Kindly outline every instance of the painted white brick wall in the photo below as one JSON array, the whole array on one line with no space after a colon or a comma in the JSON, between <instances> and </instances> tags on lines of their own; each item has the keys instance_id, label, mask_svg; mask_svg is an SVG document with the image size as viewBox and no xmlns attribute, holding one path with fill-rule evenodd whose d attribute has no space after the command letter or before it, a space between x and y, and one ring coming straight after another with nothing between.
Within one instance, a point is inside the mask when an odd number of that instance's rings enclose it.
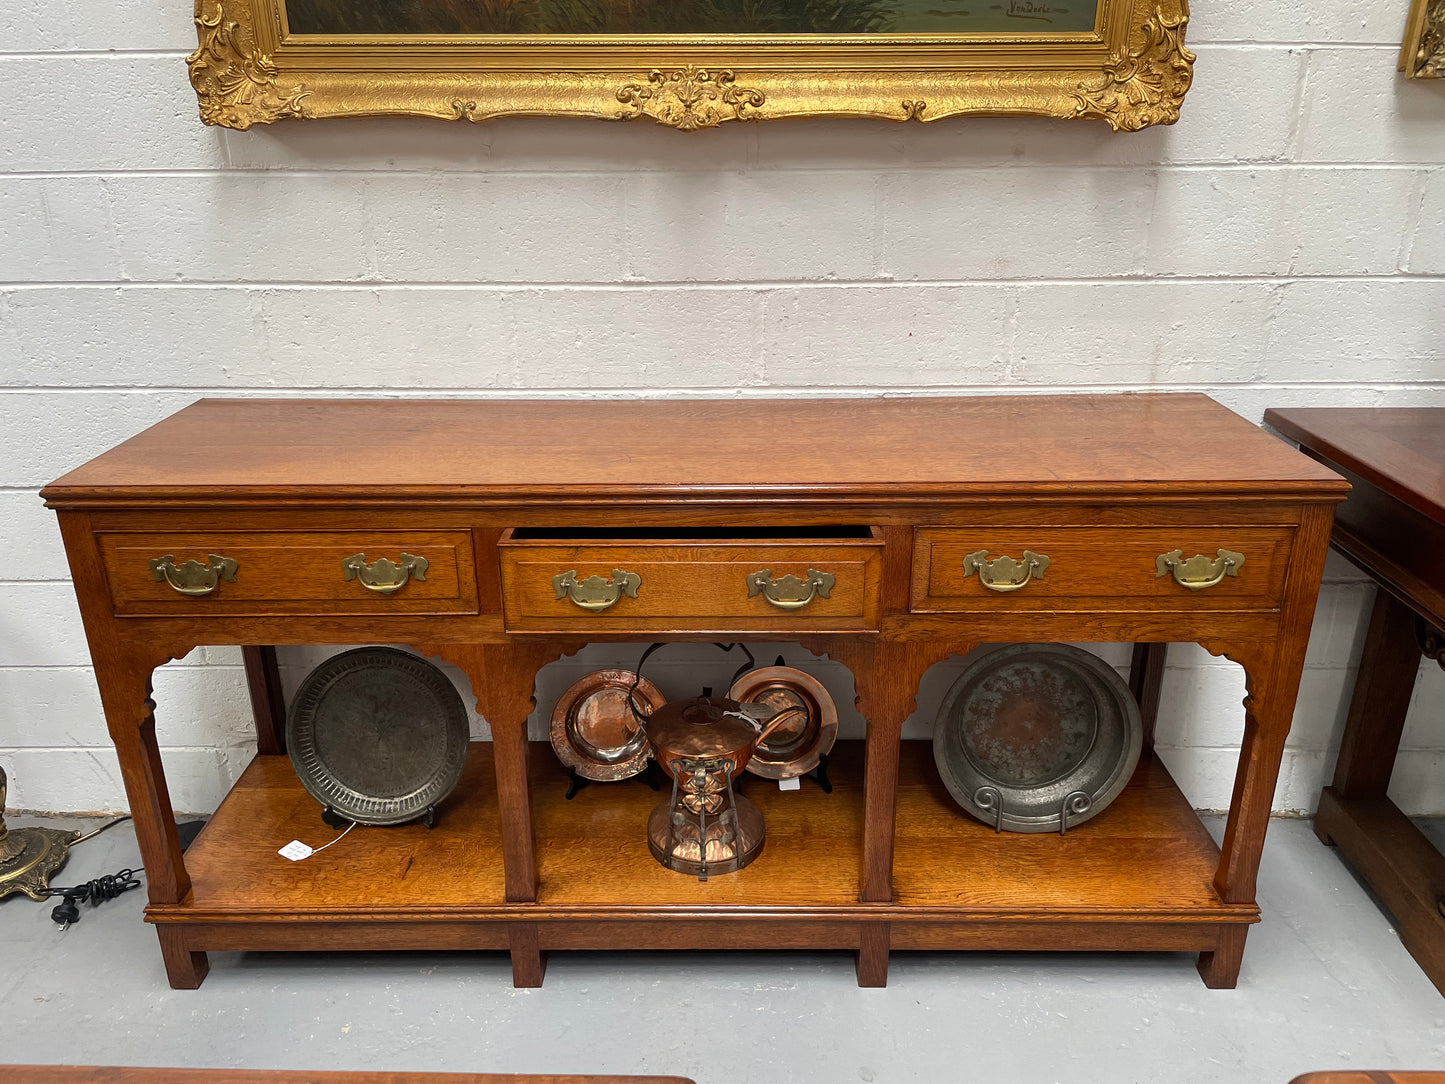
<instances>
[{"instance_id":1,"label":"painted white brick wall","mask_svg":"<svg viewBox=\"0 0 1445 1084\"><path fill-rule=\"evenodd\" d=\"M73 19L41 0L9 0L0 12L0 749L18 807L78 810L124 807L53 518L35 497L43 483L203 394L844 395L1160 388L1205 390L1255 421L1269 405L1445 404L1439 313L1445 310L1445 87L1404 83L1393 70L1405 2L1198 0L1189 38L1200 59L1180 125L1119 137L1098 126L998 119L915 125L839 121L738 125L692 136L650 126L543 120L467 126L398 119L286 125L238 133L200 126L181 58L194 45L189 0L120 0ZM211 810L253 749L238 651L202 648L157 674L158 723L178 809ZM1307 811L1332 765L1372 590L1345 562L1331 560L1275 806ZM1244 687L1238 669L1188 645L1173 648L1166 677L1159 747L1197 806L1228 804ZM1445 812L1445 673L1422 669L1393 792L1411 812ZM672 695L726 682L734 662L696 648L657 657L657 677ZM635 660L636 646L598 645L543 672L539 717L569 682L592 667ZM847 672L787 645L770 645L832 686L848 733L859 733ZM908 734L923 737L961 659L928 674ZM283 652L290 687L327 649ZM1098 645L1109 662L1127 665L1127 647Z\"/></svg>"}]
</instances>

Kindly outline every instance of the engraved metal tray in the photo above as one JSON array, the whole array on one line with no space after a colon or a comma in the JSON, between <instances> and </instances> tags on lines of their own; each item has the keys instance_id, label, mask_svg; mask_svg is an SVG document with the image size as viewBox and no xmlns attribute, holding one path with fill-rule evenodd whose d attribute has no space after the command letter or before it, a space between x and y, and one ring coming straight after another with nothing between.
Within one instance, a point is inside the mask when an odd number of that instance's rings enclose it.
<instances>
[{"instance_id":1,"label":"engraved metal tray","mask_svg":"<svg viewBox=\"0 0 1445 1084\"><path fill-rule=\"evenodd\" d=\"M1034 832L1066 830L1101 812L1125 786L1136 767L1142 747L1143 730L1139 710L1123 680L1112 668L1092 654L1066 644L1016 644L993 650L969 666L946 694L935 724L933 754L945 787L966 811L1003 831Z\"/></svg>"},{"instance_id":2,"label":"engraved metal tray","mask_svg":"<svg viewBox=\"0 0 1445 1084\"><path fill-rule=\"evenodd\" d=\"M662 692L650 681L629 670L607 669L589 674L573 684L559 698L553 709L548 736L559 759L579 776L595 781L611 781L629 778L643 771L652 755L643 721L667 702Z\"/></svg>"},{"instance_id":3,"label":"engraved metal tray","mask_svg":"<svg viewBox=\"0 0 1445 1084\"><path fill-rule=\"evenodd\" d=\"M453 684L438 667L414 655L388 647L366 647L341 653L320 664L304 679L287 715L287 746L292 764L309 794L341 815L364 825L394 825L418 818L450 793L460 779L470 739L468 714Z\"/></svg>"},{"instance_id":4,"label":"engraved metal tray","mask_svg":"<svg viewBox=\"0 0 1445 1084\"><path fill-rule=\"evenodd\" d=\"M809 673L786 666L771 666L748 671L736 680L727 694L730 699L760 704L769 709L768 717L791 707L802 707L804 711L779 727L755 748L745 770L764 778L779 780L801 776L814 769L831 749L837 737L838 717L834 701L823 685Z\"/></svg>"}]
</instances>

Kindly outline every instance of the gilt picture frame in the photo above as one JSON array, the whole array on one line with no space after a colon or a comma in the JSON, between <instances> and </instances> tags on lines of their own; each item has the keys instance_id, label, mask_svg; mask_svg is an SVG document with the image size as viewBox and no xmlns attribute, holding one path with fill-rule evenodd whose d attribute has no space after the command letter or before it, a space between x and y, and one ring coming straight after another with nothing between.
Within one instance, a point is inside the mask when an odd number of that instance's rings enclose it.
<instances>
[{"instance_id":1,"label":"gilt picture frame","mask_svg":"<svg viewBox=\"0 0 1445 1084\"><path fill-rule=\"evenodd\" d=\"M1411 0L1398 67L1409 79L1445 77L1445 0Z\"/></svg>"},{"instance_id":2,"label":"gilt picture frame","mask_svg":"<svg viewBox=\"0 0 1445 1084\"><path fill-rule=\"evenodd\" d=\"M655 122L680 130L708 129L727 122L822 116L866 117L927 122L965 115L1026 115L1103 120L1117 131L1175 122L1192 79L1194 56L1184 45L1188 0L195 0L199 47L186 59L204 122L239 129L282 120L395 115L474 121L510 116L567 116Z\"/></svg>"}]
</instances>

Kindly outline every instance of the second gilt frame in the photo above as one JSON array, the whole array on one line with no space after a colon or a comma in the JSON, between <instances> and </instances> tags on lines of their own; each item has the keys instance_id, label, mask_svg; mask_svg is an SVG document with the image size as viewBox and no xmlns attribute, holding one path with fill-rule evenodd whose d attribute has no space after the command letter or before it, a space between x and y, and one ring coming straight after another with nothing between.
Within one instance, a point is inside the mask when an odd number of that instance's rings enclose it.
<instances>
[{"instance_id":1,"label":"second gilt frame","mask_svg":"<svg viewBox=\"0 0 1445 1084\"><path fill-rule=\"evenodd\" d=\"M1412 0L1407 18L1407 25L1398 66L1408 79L1445 77L1445 0Z\"/></svg>"},{"instance_id":2,"label":"second gilt frame","mask_svg":"<svg viewBox=\"0 0 1445 1084\"><path fill-rule=\"evenodd\" d=\"M927 121L963 115L1029 115L1101 119L1119 131L1175 122L1192 79L1194 56L1184 45L1188 0L1098 0L1093 31L972 34L853 34L527 35L294 34L287 30L285 0L195 0L199 48L187 58L203 121L237 129L290 118L404 115L475 121L514 115L554 115L654 121L680 130L709 129L725 122L829 115Z\"/></svg>"}]
</instances>

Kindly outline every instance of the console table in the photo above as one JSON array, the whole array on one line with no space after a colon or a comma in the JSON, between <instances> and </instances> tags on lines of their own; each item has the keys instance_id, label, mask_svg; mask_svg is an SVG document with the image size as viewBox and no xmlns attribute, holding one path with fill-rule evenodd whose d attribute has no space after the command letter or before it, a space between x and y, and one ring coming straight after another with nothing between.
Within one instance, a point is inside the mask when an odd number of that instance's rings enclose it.
<instances>
[{"instance_id":1,"label":"console table","mask_svg":"<svg viewBox=\"0 0 1445 1084\"><path fill-rule=\"evenodd\" d=\"M111 735L118 751L145 865L149 906L172 987L197 987L211 950L509 949L517 985L541 983L544 951L574 948L846 948L856 952L859 984L884 985L890 949L1170 950L1196 952L1207 985L1234 986L1255 906L1255 880L1336 504L1348 487L1333 473L1201 395L1116 395L945 399L595 402L203 400L57 480L42 493L58 514ZM841 661L852 671L867 738L836 747L833 794L748 786L768 825L766 851L747 869L702 883L657 865L644 836L653 793L635 784L595 785L564 802L565 773L548 746L526 740L536 670L591 641L713 640L784 638ZM1243 666L1248 686L1236 783L1222 846L1213 842L1162 764L1146 751L1130 784L1109 808L1065 836L998 834L958 809L941 785L927 742L899 741L924 670L978 644L1009 641L1194 642ZM292 772L276 712L258 714L258 753L184 857L177 838L150 701L152 669L200 644L403 643L460 667L493 736L473 749L438 825L357 830L338 846L296 865L275 854L291 838L317 839L321 812ZM783 609L744 588L750 573L803 576L814 567L836 578L829 596ZM614 578L614 568L640 575L640 589L593 613L552 587L559 572ZM367 589L352 560L401 562L403 552L426 558L426 574L387 594ZM1027 549L1051 558L1046 575L1004 592L977 570Z\"/></svg>"},{"instance_id":2,"label":"console table","mask_svg":"<svg viewBox=\"0 0 1445 1084\"><path fill-rule=\"evenodd\" d=\"M1314 830L1325 843L1334 844L1379 896L1396 919L1402 941L1439 990L1445 994L1445 917L1441 911L1445 880L1445 858L1386 795L1423 652L1445 666L1445 514L1445 408L1328 408L1269 411L1265 421L1352 482L1353 490L1340 507L1332 535L1333 545L1379 584L1361 658L1332 785L1323 789Z\"/></svg>"}]
</instances>

